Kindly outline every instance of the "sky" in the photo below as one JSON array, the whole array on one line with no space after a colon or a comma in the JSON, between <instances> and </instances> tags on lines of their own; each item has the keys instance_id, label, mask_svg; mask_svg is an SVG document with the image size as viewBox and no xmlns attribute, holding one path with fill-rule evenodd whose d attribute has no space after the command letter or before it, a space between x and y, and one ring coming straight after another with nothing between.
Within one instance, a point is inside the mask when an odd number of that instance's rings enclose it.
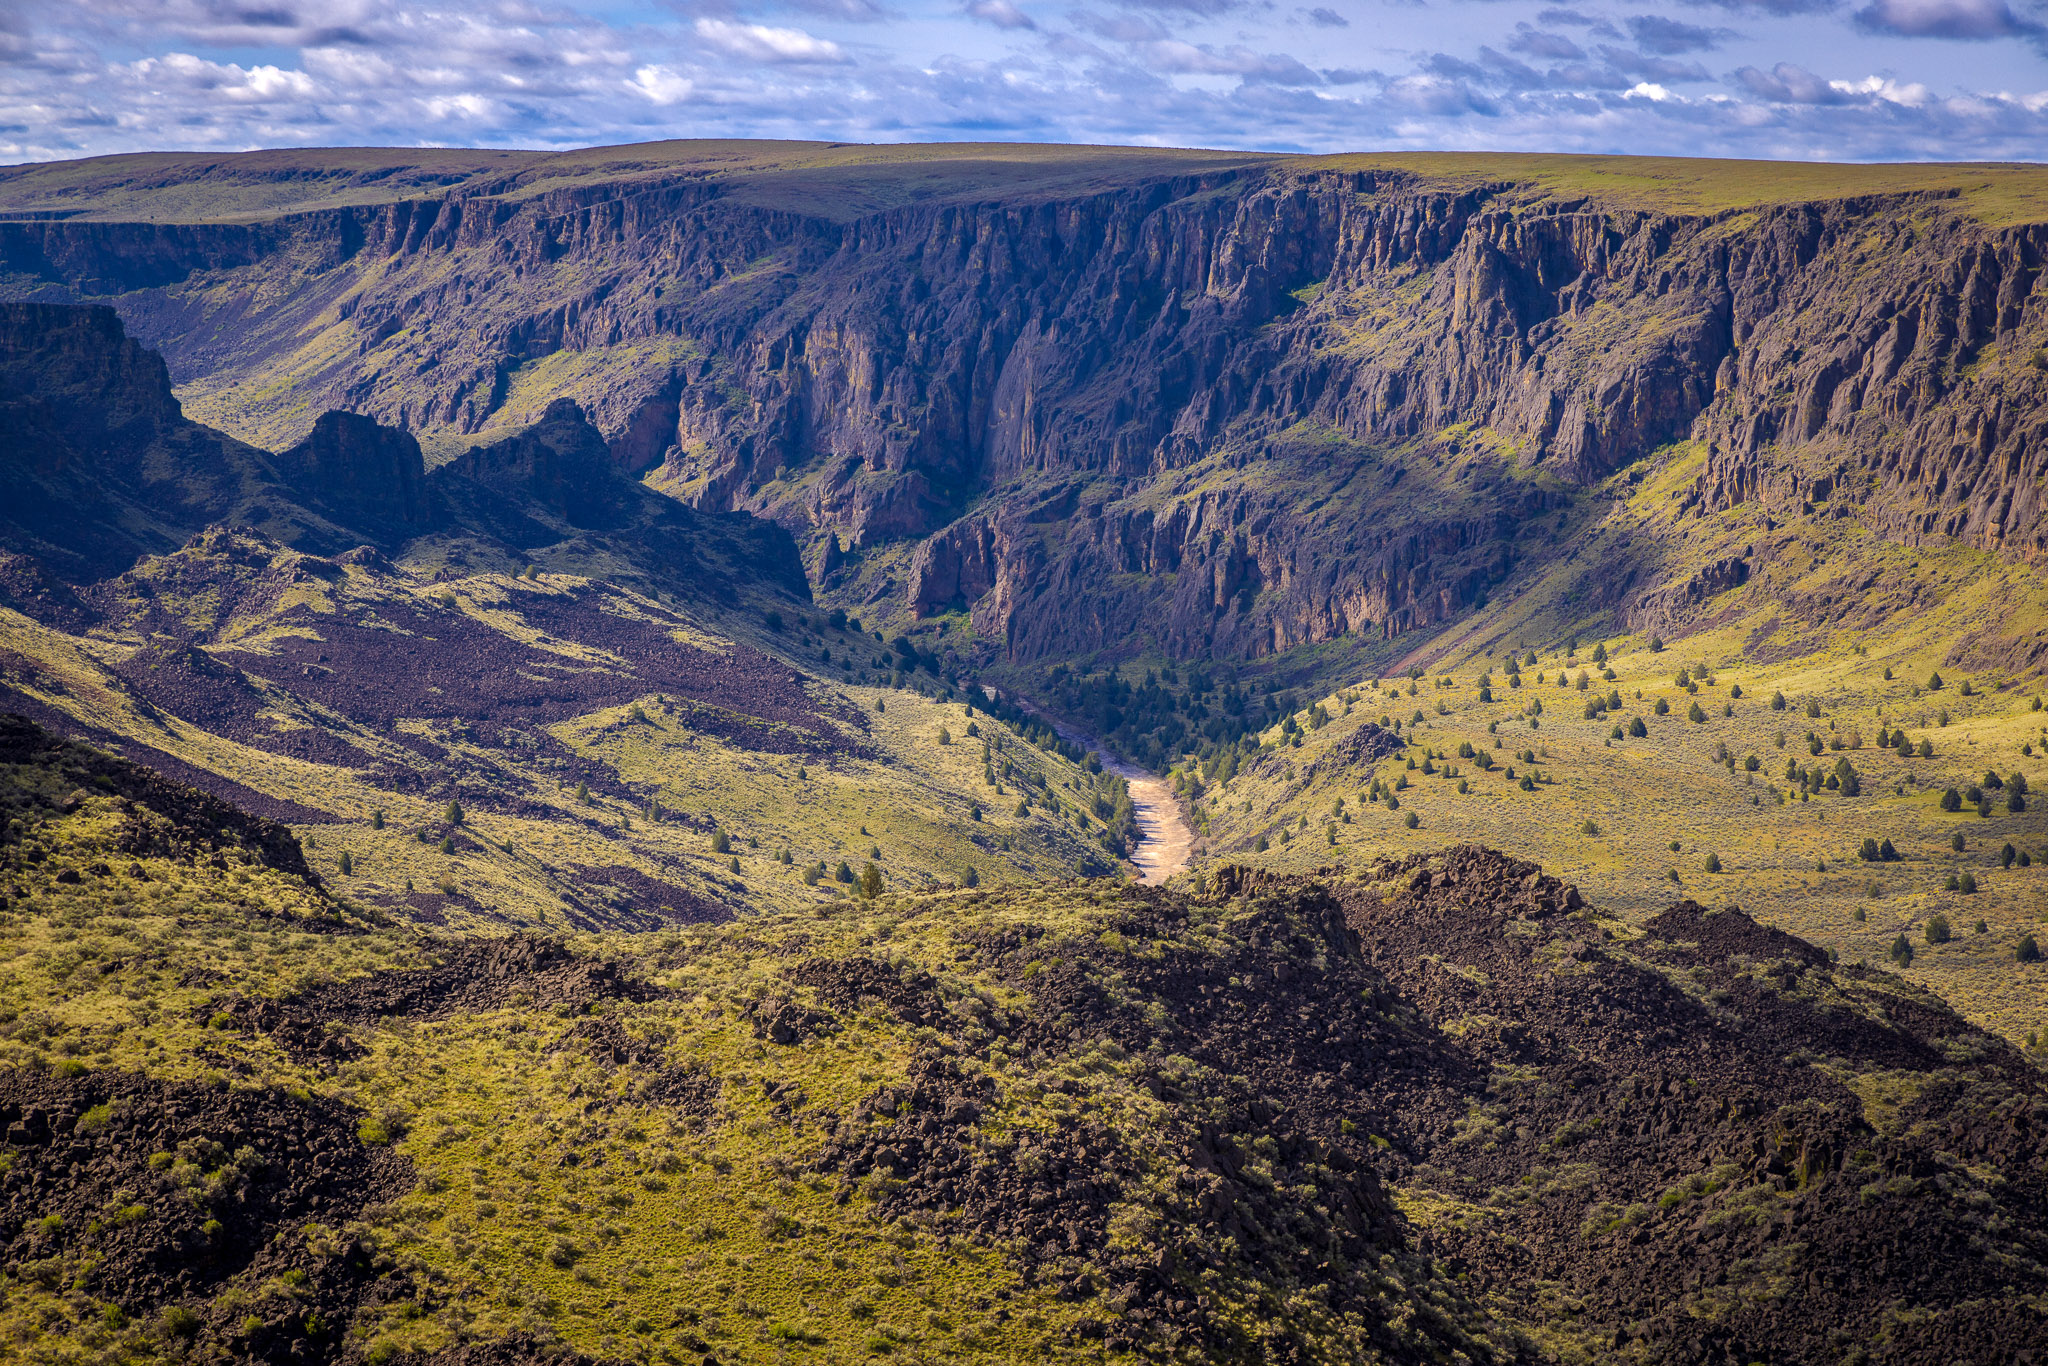
<instances>
[{"instance_id":1,"label":"sky","mask_svg":"<svg viewBox=\"0 0 2048 1366\"><path fill-rule=\"evenodd\" d=\"M562 148L683 137L801 138L864 142L963 141L1081 142L1293 151L1424 149L1603 152L1836 160L2048 160L2048 0L1319 0L669 0L0 0L0 162L42 161L128 151L350 145Z\"/></svg>"}]
</instances>

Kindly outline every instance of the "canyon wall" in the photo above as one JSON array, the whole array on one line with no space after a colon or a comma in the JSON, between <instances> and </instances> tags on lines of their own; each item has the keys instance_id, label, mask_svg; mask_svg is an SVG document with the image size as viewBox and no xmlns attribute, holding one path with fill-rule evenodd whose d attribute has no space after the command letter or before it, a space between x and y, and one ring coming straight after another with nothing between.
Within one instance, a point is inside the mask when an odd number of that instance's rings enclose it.
<instances>
[{"instance_id":1,"label":"canyon wall","mask_svg":"<svg viewBox=\"0 0 2048 1366\"><path fill-rule=\"evenodd\" d=\"M616 465L699 507L765 514L803 540L820 583L875 613L970 610L984 638L1022 660L1149 639L1173 653L1259 655L1351 632L1399 633L1456 617L1526 555L1529 525L1669 442L1697 440L1706 458L1684 506L1700 519L1749 504L1796 516L1832 500L1895 540L1963 543L2038 562L2048 551L2042 496L2048 297L2039 283L2048 225L1987 226L1938 192L1676 215L1568 197L1519 183L1445 184L1399 173L1274 165L1141 175L1082 193L980 194L848 216L761 205L714 179L575 188L516 198L473 191L233 225L0 222L0 268L13 295L104 299L167 358L191 405L243 437L286 446L326 407L364 412L445 453L538 420L553 400L573 397L604 435Z\"/></svg>"}]
</instances>

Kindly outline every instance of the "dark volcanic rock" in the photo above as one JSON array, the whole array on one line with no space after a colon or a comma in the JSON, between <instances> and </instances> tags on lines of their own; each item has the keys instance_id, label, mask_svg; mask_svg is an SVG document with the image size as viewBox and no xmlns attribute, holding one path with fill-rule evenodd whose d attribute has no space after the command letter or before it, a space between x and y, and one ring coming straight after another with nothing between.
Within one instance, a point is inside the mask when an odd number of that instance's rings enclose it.
<instances>
[{"instance_id":1,"label":"dark volcanic rock","mask_svg":"<svg viewBox=\"0 0 2048 1366\"><path fill-rule=\"evenodd\" d=\"M218 798L165 777L151 769L65 740L21 716L0 712L0 764L30 766L60 773L88 789L117 796L129 818L119 838L122 853L192 859L226 850L238 851L269 867L316 882L295 834L276 821L250 814Z\"/></svg>"},{"instance_id":2,"label":"dark volcanic rock","mask_svg":"<svg viewBox=\"0 0 2048 1366\"><path fill-rule=\"evenodd\" d=\"M328 509L343 524L377 534L390 545L428 530L430 519L423 458L417 443L408 432L385 427L359 414L331 410L321 416L305 439L275 457L280 475L300 497Z\"/></svg>"},{"instance_id":3,"label":"dark volcanic rock","mask_svg":"<svg viewBox=\"0 0 2048 1366\"><path fill-rule=\"evenodd\" d=\"M298 1099L281 1093L167 1083L127 1074L98 1071L66 1080L19 1069L0 1072L0 1126L13 1162L0 1178L0 1244L12 1265L91 1250L87 1289L99 1296L143 1313L167 1301L197 1300L269 1256L272 1237L312 1220L344 1223L368 1205L400 1196L414 1183L410 1163L383 1147L366 1146L356 1135L362 1115L325 1099Z\"/></svg>"},{"instance_id":4,"label":"dark volcanic rock","mask_svg":"<svg viewBox=\"0 0 2048 1366\"><path fill-rule=\"evenodd\" d=\"M382 971L350 981L325 985L283 1000L244 997L201 1008L205 1015L224 1010L237 1028L270 1034L298 1058L348 1058L361 1050L337 1026L372 1024L384 1018L436 1019L519 1004L575 1014L604 999L648 1000L654 988L623 976L613 965L572 953L561 941L518 935L510 938L443 941L434 952L435 963L428 968Z\"/></svg>"},{"instance_id":5,"label":"dark volcanic rock","mask_svg":"<svg viewBox=\"0 0 2048 1366\"><path fill-rule=\"evenodd\" d=\"M618 509L593 436L572 432L560 395L509 396L511 358L605 353L603 367L564 367L614 466L689 492L700 507L765 513L827 552L922 540L895 592L921 613L971 604L984 635L1026 659L1123 645L1134 626L1177 653L1263 654L1348 633L1400 633L1456 617L1527 556L1526 523L1671 440L1702 439L1709 457L1688 504L1705 512L1748 501L1787 513L1831 501L1886 535L2042 556L2043 326L2038 277L2048 226L1985 223L1950 191L1758 204L1741 214L1663 212L1514 181L1448 182L1393 168L1327 168L1239 158L1132 160L1051 191L1043 169L1020 162L955 195L790 201L717 169L655 186L640 166L581 188L573 206L541 193L476 213L465 189L270 222L114 231L104 223L9 223L0 253L28 289L99 292L119 281L121 307L189 373L261 380L297 374L302 407L345 407L449 437L532 423L445 481L521 488L504 530L566 518L609 527ZM344 363L292 370L306 320L344 280L359 352ZM1676 612L1714 583L1665 587L1654 554L1615 575L1616 607ZM331 262L298 291L270 285L285 255ZM1492 467L1506 453L1557 477L1546 487ZM1173 577L1158 593L1132 594L1131 574ZM213 271L204 304L186 282Z\"/></svg>"}]
</instances>

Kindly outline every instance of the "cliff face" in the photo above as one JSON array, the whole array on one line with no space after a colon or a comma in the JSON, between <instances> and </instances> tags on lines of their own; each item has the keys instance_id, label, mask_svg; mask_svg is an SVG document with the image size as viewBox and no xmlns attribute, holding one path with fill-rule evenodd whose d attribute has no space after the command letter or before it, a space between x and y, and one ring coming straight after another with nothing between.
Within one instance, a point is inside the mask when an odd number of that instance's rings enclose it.
<instances>
[{"instance_id":1,"label":"cliff face","mask_svg":"<svg viewBox=\"0 0 2048 1366\"><path fill-rule=\"evenodd\" d=\"M1667 442L1697 438L1708 458L1686 506L1700 515L1755 501L1783 511L1852 495L1877 529L1901 538L1952 538L2028 559L2048 551L2040 510L2048 305L2037 283L2047 228L1988 228L1938 194L1679 215L1616 207L1514 184L1452 185L1401 173L1265 166L1145 176L1083 192L978 196L844 216L763 206L711 178L500 198L474 192L234 226L0 224L6 267L48 292L106 293L209 407L277 431L309 403L352 407L445 446L538 420L552 400L572 396L606 437L611 462L700 507L764 513L813 545L841 536L855 557L913 540L906 571L862 578L862 590L919 615L960 607L1018 658L1118 642L1132 626L1172 651L1259 654L1352 631L1399 632L1466 609L1517 560L1520 528Z\"/></svg>"},{"instance_id":2,"label":"cliff face","mask_svg":"<svg viewBox=\"0 0 2048 1366\"><path fill-rule=\"evenodd\" d=\"M416 439L359 414L327 411L303 440L273 457L184 416L161 357L126 335L118 315L104 307L0 303L0 475L8 491L0 515L1 598L46 621L70 620L84 611L61 585L111 579L146 557L166 555L223 526L248 530L264 542L322 555L371 545L397 554L424 542L517 563L536 557L603 558L611 577L656 585L672 594L730 602L759 593L780 601L809 597L797 546L781 526L750 516L692 509L641 486L618 468L603 437L571 399L550 404L540 422L473 449L428 474Z\"/></svg>"},{"instance_id":3,"label":"cliff face","mask_svg":"<svg viewBox=\"0 0 2048 1366\"><path fill-rule=\"evenodd\" d=\"M33 553L64 578L82 582L121 572L143 555L168 551L206 523L226 519L281 528L293 515L266 454L184 418L161 358L127 337L112 309L0 303L0 479L8 490L0 505L0 533L9 549Z\"/></svg>"}]
</instances>

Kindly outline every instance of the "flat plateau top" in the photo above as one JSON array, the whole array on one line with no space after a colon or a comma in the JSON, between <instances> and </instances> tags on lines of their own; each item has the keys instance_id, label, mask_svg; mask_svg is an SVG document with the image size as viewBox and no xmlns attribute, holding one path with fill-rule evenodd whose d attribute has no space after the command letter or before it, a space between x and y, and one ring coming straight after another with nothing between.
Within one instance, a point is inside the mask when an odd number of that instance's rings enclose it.
<instances>
[{"instance_id":1,"label":"flat plateau top","mask_svg":"<svg viewBox=\"0 0 2048 1366\"><path fill-rule=\"evenodd\" d=\"M1505 153L1366 153L1302 156L1195 149L968 143L877 145L812 142L688 140L555 152L454 149L344 148L212 153L143 153L0 168L0 219L172 223L247 222L324 209L461 195L524 199L561 190L702 180L742 202L845 221L917 202L1064 198L1164 176L1234 171L1400 170L1446 185L1512 183L1537 194L1664 212L1709 213L1770 204L1917 192L1945 193L1988 224L2048 221L2048 165L1965 163L1844 164Z\"/></svg>"}]
</instances>

